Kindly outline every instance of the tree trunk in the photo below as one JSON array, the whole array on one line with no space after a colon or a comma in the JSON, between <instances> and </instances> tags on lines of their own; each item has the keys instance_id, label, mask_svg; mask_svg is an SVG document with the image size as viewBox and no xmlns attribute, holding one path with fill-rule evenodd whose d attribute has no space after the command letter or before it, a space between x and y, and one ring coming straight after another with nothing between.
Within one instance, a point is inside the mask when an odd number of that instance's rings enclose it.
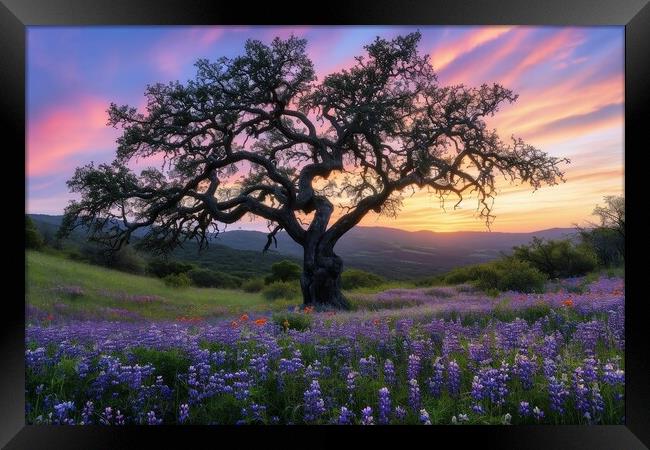
<instances>
[{"instance_id":1,"label":"tree trunk","mask_svg":"<svg viewBox=\"0 0 650 450\"><path fill-rule=\"evenodd\" d=\"M325 308L349 309L349 302L343 295L341 291L341 275L343 264L341 258L334 253L332 247L326 248L321 248L317 245L305 245L304 254L303 272L301 278L301 285L304 305Z\"/></svg>"}]
</instances>

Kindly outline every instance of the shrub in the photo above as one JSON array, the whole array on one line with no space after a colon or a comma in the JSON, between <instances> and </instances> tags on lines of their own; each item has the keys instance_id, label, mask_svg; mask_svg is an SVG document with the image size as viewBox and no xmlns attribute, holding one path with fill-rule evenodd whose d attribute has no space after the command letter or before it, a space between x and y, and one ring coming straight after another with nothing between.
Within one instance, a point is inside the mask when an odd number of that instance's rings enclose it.
<instances>
[{"instance_id":1,"label":"shrub","mask_svg":"<svg viewBox=\"0 0 650 450\"><path fill-rule=\"evenodd\" d=\"M301 292L299 287L297 283L285 282L275 282L268 285L262 290L262 294L266 299L270 300L285 299L290 300L298 297Z\"/></svg>"},{"instance_id":2,"label":"shrub","mask_svg":"<svg viewBox=\"0 0 650 450\"><path fill-rule=\"evenodd\" d=\"M132 247L127 246L122 248L118 251L108 256L104 264L114 269L135 274L145 274L145 262L144 258L134 251Z\"/></svg>"},{"instance_id":3,"label":"shrub","mask_svg":"<svg viewBox=\"0 0 650 450\"><path fill-rule=\"evenodd\" d=\"M265 283L270 284L279 281L284 282L294 280L299 280L302 272L302 267L294 262L287 260L283 260L271 265L271 274L265 278Z\"/></svg>"},{"instance_id":4,"label":"shrub","mask_svg":"<svg viewBox=\"0 0 650 450\"><path fill-rule=\"evenodd\" d=\"M38 230L29 216L25 216L25 247L28 249L35 249L37 250L42 248L44 244L43 238Z\"/></svg>"},{"instance_id":5,"label":"shrub","mask_svg":"<svg viewBox=\"0 0 650 450\"><path fill-rule=\"evenodd\" d=\"M615 266L622 265L624 261L625 247L625 242L623 236L615 230L608 228L598 227L590 230L580 230L580 234L582 243L594 252L600 265L605 266Z\"/></svg>"},{"instance_id":6,"label":"shrub","mask_svg":"<svg viewBox=\"0 0 650 450\"><path fill-rule=\"evenodd\" d=\"M576 246L569 240L550 240L546 241L538 238L533 238L532 244L514 247L513 252L513 256L520 260L529 262L533 267L546 274L551 278L563 278L583 275L593 270L596 266L598 261L594 252L587 245Z\"/></svg>"},{"instance_id":7,"label":"shrub","mask_svg":"<svg viewBox=\"0 0 650 450\"><path fill-rule=\"evenodd\" d=\"M501 291L534 292L544 292L544 285L547 279L546 275L541 272L527 262L518 260L514 258L505 258L501 260L495 261L491 264L490 275L479 279L477 285L481 289L497 289Z\"/></svg>"},{"instance_id":8,"label":"shrub","mask_svg":"<svg viewBox=\"0 0 650 450\"><path fill-rule=\"evenodd\" d=\"M223 273L215 271L209 269L197 268L188 271L186 274L194 285L200 287L210 287L217 288L234 289L241 286L242 280L236 277Z\"/></svg>"},{"instance_id":9,"label":"shrub","mask_svg":"<svg viewBox=\"0 0 650 450\"><path fill-rule=\"evenodd\" d=\"M499 260L482 264L458 268L453 270L445 277L445 281L450 284L457 284L470 282L480 289L493 295L498 291L506 291L510 290L529 293L534 292L543 292L547 276L535 268L530 263L509 257Z\"/></svg>"},{"instance_id":10,"label":"shrub","mask_svg":"<svg viewBox=\"0 0 650 450\"><path fill-rule=\"evenodd\" d=\"M348 269L343 272L341 277L343 289L354 289L368 287L374 287L383 283L384 279L377 275L366 271L355 269Z\"/></svg>"},{"instance_id":11,"label":"shrub","mask_svg":"<svg viewBox=\"0 0 650 450\"><path fill-rule=\"evenodd\" d=\"M272 319L274 323L275 323L284 329L292 329L300 331L304 331L310 327L312 321L311 316L303 313L293 313L287 312L285 313L277 313L273 314Z\"/></svg>"},{"instance_id":12,"label":"shrub","mask_svg":"<svg viewBox=\"0 0 650 450\"><path fill-rule=\"evenodd\" d=\"M172 260L168 260L157 258L149 261L146 268L146 272L151 275L155 276L162 279L168 275L174 274L185 273L195 268L193 264Z\"/></svg>"},{"instance_id":13,"label":"shrub","mask_svg":"<svg viewBox=\"0 0 650 450\"><path fill-rule=\"evenodd\" d=\"M180 273L178 274L171 274L164 277L163 280L167 286L177 288L186 288L190 286L191 282L190 278L184 273Z\"/></svg>"},{"instance_id":14,"label":"shrub","mask_svg":"<svg viewBox=\"0 0 650 450\"><path fill-rule=\"evenodd\" d=\"M68 251L68 255L71 259L83 261L93 264L108 267L117 270L134 274L145 274L145 261L132 247L127 245L117 251L111 252L98 245L87 243L77 249Z\"/></svg>"},{"instance_id":15,"label":"shrub","mask_svg":"<svg viewBox=\"0 0 650 450\"><path fill-rule=\"evenodd\" d=\"M241 286L244 291L251 293L260 292L264 288L265 284L263 279L259 278L255 278L248 280L244 281Z\"/></svg>"}]
</instances>

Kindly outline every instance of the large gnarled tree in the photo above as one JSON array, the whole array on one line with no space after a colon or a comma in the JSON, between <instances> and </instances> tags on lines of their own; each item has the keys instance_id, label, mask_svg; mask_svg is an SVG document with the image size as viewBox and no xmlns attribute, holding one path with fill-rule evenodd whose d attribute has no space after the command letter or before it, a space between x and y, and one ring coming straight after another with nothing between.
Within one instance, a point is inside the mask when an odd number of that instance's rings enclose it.
<instances>
[{"instance_id":1,"label":"large gnarled tree","mask_svg":"<svg viewBox=\"0 0 650 450\"><path fill-rule=\"evenodd\" d=\"M258 41L247 41L244 55L211 62L199 59L195 79L186 83L155 84L146 88L148 102L146 114L127 106L110 105L109 124L123 129L114 163L79 167L67 185L82 196L67 207L63 232L78 226L89 227L91 238L119 249L138 228L147 231L139 246L164 253L187 239L197 239L203 246L218 229L217 224L233 224L249 214L268 220L269 226L267 249L281 229L305 249L301 281L304 303L342 307L347 303L340 290L341 258L334 253L336 242L369 212L396 214L405 190L428 189L443 198L452 195L460 201L471 192L479 199L479 212L489 224L497 177L529 183L535 190L543 184L554 184L564 176L558 166L566 160L553 157L517 139L505 144L484 122L505 102L514 102L518 96L498 84L471 89L462 85L440 87L428 56L418 53L419 32L391 40L377 38L350 69L334 73L317 82L313 66L306 53L306 41L293 37L266 45ZM138 177L128 166L131 160L158 156L162 167L143 170Z\"/></svg>"}]
</instances>

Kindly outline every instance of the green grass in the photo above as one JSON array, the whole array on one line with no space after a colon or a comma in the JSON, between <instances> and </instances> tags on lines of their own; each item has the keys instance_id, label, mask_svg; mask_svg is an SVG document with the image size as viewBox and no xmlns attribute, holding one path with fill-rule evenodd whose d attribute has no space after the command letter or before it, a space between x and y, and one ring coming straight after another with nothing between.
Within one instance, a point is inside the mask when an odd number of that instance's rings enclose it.
<instances>
[{"instance_id":1,"label":"green grass","mask_svg":"<svg viewBox=\"0 0 650 450\"><path fill-rule=\"evenodd\" d=\"M300 300L268 302L258 293L249 293L238 290L190 287L183 289L167 287L161 279L135 275L70 260L63 257L29 250L26 254L26 302L49 312L55 311L64 315L93 317L106 315L102 308L117 308L127 310L148 319L174 319L180 316L188 316L208 318L247 311L285 310L288 305L298 305ZM84 293L78 296L68 295L54 290L61 286L79 286ZM119 298L125 296L157 296L159 300L149 303L139 303Z\"/></svg>"}]
</instances>

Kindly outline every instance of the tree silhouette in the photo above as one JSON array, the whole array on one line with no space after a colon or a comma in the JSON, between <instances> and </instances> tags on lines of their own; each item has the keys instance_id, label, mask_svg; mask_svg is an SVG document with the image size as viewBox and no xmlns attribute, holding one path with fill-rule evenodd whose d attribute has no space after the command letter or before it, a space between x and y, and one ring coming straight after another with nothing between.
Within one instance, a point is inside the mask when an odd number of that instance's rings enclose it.
<instances>
[{"instance_id":1,"label":"tree silhouette","mask_svg":"<svg viewBox=\"0 0 650 450\"><path fill-rule=\"evenodd\" d=\"M301 281L304 303L345 308L347 302L340 290L342 260L333 252L337 241L369 212L396 215L406 190L427 189L443 198L454 194L458 205L469 192L478 196L479 212L489 226L497 176L530 184L534 189L564 179L559 165L568 160L552 157L517 138L507 144L483 122L505 102L514 102L518 96L498 84L470 88L463 85L440 87L428 56L418 53L419 32L389 40L376 38L350 69L330 74L319 83L306 52L306 39L274 39L270 45L254 40L247 41L243 56L198 61L196 78L184 84L176 83L148 85L146 114L131 107L110 104L109 124L123 129L114 163L79 167L67 185L82 197L67 206L62 234L78 226L87 226L92 239L118 249L139 228L147 231L138 245L151 251L166 252L188 239L197 239L202 248L221 224L232 224L250 213L269 222L267 250L281 229L305 249ZM126 165L137 158L158 157L163 160L161 169L149 168L137 175ZM334 214L336 201L341 214Z\"/></svg>"}]
</instances>

